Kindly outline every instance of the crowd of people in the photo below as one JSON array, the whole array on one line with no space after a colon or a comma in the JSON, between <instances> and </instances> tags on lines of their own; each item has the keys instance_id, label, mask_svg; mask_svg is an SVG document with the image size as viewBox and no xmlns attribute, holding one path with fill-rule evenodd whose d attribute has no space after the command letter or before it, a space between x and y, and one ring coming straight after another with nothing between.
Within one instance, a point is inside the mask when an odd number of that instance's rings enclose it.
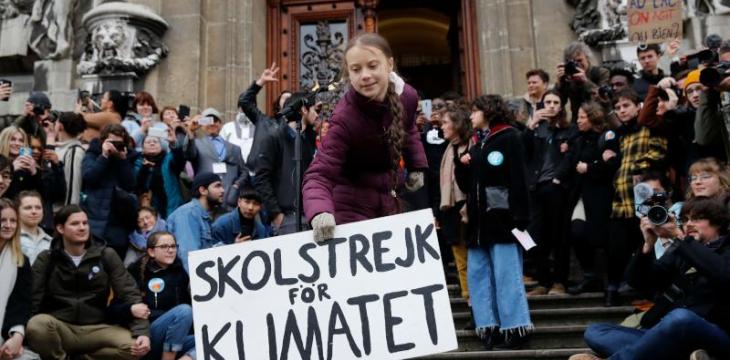
<instances>
[{"instance_id":1,"label":"crowd of people","mask_svg":"<svg viewBox=\"0 0 730 360\"><path fill-rule=\"evenodd\" d=\"M278 67L274 63L240 95L237 115L229 122L216 108L189 115L187 107L158 107L153 95L142 90L131 97L114 89L101 94L99 102L79 98L75 112L55 112L46 94L35 92L27 99L24 114L0 132L0 359L25 359L195 359L195 346L187 258L189 251L256 240L312 229L316 242L331 239L336 225L423 208L433 209L445 265L455 262L462 296L469 301L473 319L467 327L476 330L486 349L518 349L533 330L527 296L565 296L604 291L606 307L643 299L641 310L621 324L591 324L584 337L595 354L576 354L574 359L685 359L703 354L730 359L730 197L730 130L730 41L708 45L709 57L679 53L679 43L639 46L635 52L642 69L636 74L624 63L602 65L593 60L590 48L579 42L568 45L556 69L535 69L526 73L527 94L513 100L493 93L468 100L451 90L429 101L394 72L393 53L385 39L372 33L352 38L346 49L342 74L348 85L329 118L320 118L322 105L311 92L282 92L267 115L255 98L266 84L278 81ZM515 237L528 233L538 245L526 252ZM673 57L670 71L661 70L661 57ZM12 88L0 84L0 97L11 94ZM573 254L581 271L570 271Z\"/></svg>"}]
</instances>

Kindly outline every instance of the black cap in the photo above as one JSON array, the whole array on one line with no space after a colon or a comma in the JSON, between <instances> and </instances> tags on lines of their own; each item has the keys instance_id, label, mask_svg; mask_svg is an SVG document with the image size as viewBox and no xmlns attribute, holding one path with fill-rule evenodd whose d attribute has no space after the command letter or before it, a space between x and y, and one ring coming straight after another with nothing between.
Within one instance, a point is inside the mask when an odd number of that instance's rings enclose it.
<instances>
[{"instance_id":1,"label":"black cap","mask_svg":"<svg viewBox=\"0 0 730 360\"><path fill-rule=\"evenodd\" d=\"M203 172L196 175L193 180L192 187L193 190L196 194L200 186L206 187L215 182L220 182L221 178L216 174L209 172Z\"/></svg>"},{"instance_id":2,"label":"black cap","mask_svg":"<svg viewBox=\"0 0 730 360\"><path fill-rule=\"evenodd\" d=\"M32 92L27 101L31 103L44 109L50 109L52 106L50 101L47 95L42 92Z\"/></svg>"}]
</instances>

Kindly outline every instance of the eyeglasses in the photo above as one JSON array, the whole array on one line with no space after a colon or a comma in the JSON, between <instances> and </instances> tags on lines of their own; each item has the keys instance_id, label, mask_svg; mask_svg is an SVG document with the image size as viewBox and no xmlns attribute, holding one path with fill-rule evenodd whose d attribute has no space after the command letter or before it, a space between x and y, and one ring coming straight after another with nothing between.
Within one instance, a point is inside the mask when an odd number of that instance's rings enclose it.
<instances>
[{"instance_id":1,"label":"eyeglasses","mask_svg":"<svg viewBox=\"0 0 730 360\"><path fill-rule=\"evenodd\" d=\"M714 175L707 173L701 173L697 175L693 175L689 177L689 181L692 182L700 180L701 181L705 181L710 179L714 177Z\"/></svg>"},{"instance_id":2,"label":"eyeglasses","mask_svg":"<svg viewBox=\"0 0 730 360\"><path fill-rule=\"evenodd\" d=\"M180 247L179 246L178 244L167 244L163 245L159 245L152 247L155 248L156 248L164 250L176 250Z\"/></svg>"}]
</instances>

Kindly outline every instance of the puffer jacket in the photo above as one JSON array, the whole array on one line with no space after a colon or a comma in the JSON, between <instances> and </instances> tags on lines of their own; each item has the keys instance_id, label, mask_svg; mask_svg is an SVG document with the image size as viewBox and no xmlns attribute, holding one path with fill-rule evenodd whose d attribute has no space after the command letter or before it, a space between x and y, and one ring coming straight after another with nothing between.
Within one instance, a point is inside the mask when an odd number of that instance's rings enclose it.
<instances>
[{"instance_id":1,"label":"puffer jacket","mask_svg":"<svg viewBox=\"0 0 730 360\"><path fill-rule=\"evenodd\" d=\"M113 250L97 243L91 239L81 262L77 268L63 248L63 242L59 237L53 240L51 248L41 253L33 264L32 314L48 314L62 321L76 325L89 325L106 323L106 314L107 304L111 291L124 303L129 305L142 302L142 298L131 275L126 270L121 260ZM149 320L135 319L129 325L133 337L149 334Z\"/></svg>"}]
</instances>

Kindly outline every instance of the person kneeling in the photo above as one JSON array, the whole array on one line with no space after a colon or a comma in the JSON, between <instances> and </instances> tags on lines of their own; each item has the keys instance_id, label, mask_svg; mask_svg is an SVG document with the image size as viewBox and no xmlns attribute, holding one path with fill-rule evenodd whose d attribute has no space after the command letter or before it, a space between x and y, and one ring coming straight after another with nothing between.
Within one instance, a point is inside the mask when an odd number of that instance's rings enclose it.
<instances>
[{"instance_id":1,"label":"person kneeling","mask_svg":"<svg viewBox=\"0 0 730 360\"><path fill-rule=\"evenodd\" d=\"M121 260L113 249L97 244L90 234L87 214L77 205L69 205L60 209L54 217L55 229L59 235L53 241L50 249L42 252L33 264L32 316L27 325L26 332L28 344L44 359L65 359L69 357L86 355L94 359L135 359L145 355L150 349L148 320L136 319L130 322L129 328L106 324L107 301L111 291L123 302L130 305L140 303L142 299L131 276L127 272Z\"/></svg>"},{"instance_id":2,"label":"person kneeling","mask_svg":"<svg viewBox=\"0 0 730 360\"><path fill-rule=\"evenodd\" d=\"M656 291L659 295L655 301L655 305L642 317L640 330L612 324L596 324L589 326L584 335L586 342L594 352L612 359L687 359L694 350L703 349L712 355L722 359L730 358L730 240L727 229L730 222L730 214L724 204L716 200L698 197L687 201L682 208L681 218L684 225L682 231L673 219L662 225L654 225L646 219L642 219L641 228L645 242L632 259L627 270L627 279L629 284L640 290ZM658 237L675 239L660 259L655 258L655 243ZM570 360L587 359L598 359L591 354L573 355Z\"/></svg>"}]
</instances>

